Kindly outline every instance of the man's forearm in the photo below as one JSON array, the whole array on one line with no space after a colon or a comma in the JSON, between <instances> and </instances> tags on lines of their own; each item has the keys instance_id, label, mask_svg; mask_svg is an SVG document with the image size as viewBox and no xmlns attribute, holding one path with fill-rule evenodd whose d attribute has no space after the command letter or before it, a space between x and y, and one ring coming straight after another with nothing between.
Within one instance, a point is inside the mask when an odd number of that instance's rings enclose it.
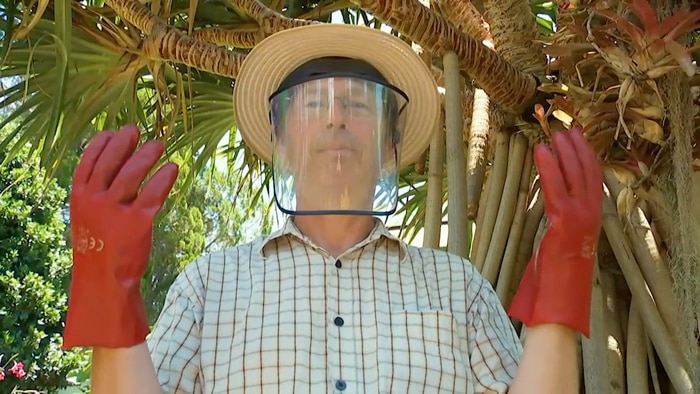
<instances>
[{"instance_id":1,"label":"man's forearm","mask_svg":"<svg viewBox=\"0 0 700 394\"><path fill-rule=\"evenodd\" d=\"M577 394L579 390L579 377L577 365L577 335L575 331L563 325L551 324L542 324L528 328L525 340L521 361L509 394L538 393Z\"/></svg>"},{"instance_id":2,"label":"man's forearm","mask_svg":"<svg viewBox=\"0 0 700 394\"><path fill-rule=\"evenodd\" d=\"M92 355L91 380L91 392L95 394L126 393L161 394L163 393L158 381L154 366L152 362L146 342L130 348L111 349L107 348L94 348Z\"/></svg>"}]
</instances>

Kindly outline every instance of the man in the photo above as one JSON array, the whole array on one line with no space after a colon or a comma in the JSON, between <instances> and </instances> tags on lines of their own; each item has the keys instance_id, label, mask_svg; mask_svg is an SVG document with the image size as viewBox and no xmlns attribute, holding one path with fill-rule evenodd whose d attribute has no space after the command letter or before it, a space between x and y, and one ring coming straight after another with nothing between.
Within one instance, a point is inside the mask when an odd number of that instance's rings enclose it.
<instances>
[{"instance_id":1,"label":"man","mask_svg":"<svg viewBox=\"0 0 700 394\"><path fill-rule=\"evenodd\" d=\"M390 35L365 27L323 24L282 31L264 40L246 57L233 92L238 125L247 144L273 166L275 203L290 216L282 229L254 241L204 256L187 266L172 285L161 314L150 336L138 287L147 264L153 217L162 205L178 173L174 164L163 165L139 191L140 185L163 152L161 144L148 142L135 152L139 133L134 127L95 136L75 172L71 201L72 230L75 237L74 266L64 347L93 346L92 392L147 393L304 392L401 393L578 393L576 334L587 335L595 248L600 228L602 178L594 156L579 130L557 133L553 139L554 153L545 146L536 147L535 160L540 173L550 225L528 268L509 312L529 327L523 348L492 288L466 260L437 250L412 247L391 235L375 216L393 212L397 199L397 173L424 152L438 123L439 99L433 75L408 45Z\"/></svg>"}]
</instances>

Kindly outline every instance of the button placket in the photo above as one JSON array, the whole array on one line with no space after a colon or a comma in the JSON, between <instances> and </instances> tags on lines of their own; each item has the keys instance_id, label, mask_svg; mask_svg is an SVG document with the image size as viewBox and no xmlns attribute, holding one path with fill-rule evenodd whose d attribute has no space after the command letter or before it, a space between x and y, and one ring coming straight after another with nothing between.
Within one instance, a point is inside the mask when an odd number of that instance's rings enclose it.
<instances>
[{"instance_id":1,"label":"button placket","mask_svg":"<svg viewBox=\"0 0 700 394\"><path fill-rule=\"evenodd\" d=\"M346 382L342 380L343 376L344 357L342 353L345 349L342 343L342 334L335 322L341 312L340 308L341 280L337 267L343 264L338 260L330 260L329 265L334 264L336 268L331 268L326 271L327 294L327 318L327 342L328 356L327 360L328 364L327 369L329 382L331 386L338 390L339 381L343 382L340 386L347 387Z\"/></svg>"},{"instance_id":2,"label":"button placket","mask_svg":"<svg viewBox=\"0 0 700 394\"><path fill-rule=\"evenodd\" d=\"M335 316L331 314L332 320L332 326L328 327L333 333L334 342L337 343L337 356L338 364L329 377L335 381L335 388L339 391L345 391L348 386L348 378L352 381L357 378L354 373L356 368L355 364L357 360L354 354L353 336L354 334L351 328L346 325L351 322L347 319L352 317L355 293L352 288L353 284L353 269L343 267L343 261L337 259L334 264L336 268L334 278L337 288L333 289L333 302L329 303L329 307L336 309L333 311L329 310L329 313L335 312Z\"/></svg>"}]
</instances>

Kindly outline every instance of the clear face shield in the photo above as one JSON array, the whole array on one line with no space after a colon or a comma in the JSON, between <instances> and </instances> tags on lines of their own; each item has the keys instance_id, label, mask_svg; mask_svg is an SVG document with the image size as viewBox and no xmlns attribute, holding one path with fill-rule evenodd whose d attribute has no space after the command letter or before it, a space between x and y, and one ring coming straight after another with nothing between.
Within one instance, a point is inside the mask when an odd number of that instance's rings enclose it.
<instances>
[{"instance_id":1,"label":"clear face shield","mask_svg":"<svg viewBox=\"0 0 700 394\"><path fill-rule=\"evenodd\" d=\"M273 148L273 178L275 199L279 209L288 214L356 214L387 215L395 212L398 196L398 181L399 145L403 127L403 110L407 100L402 93L386 85L358 78L344 77L329 77L300 83L277 93L270 99Z\"/></svg>"}]
</instances>

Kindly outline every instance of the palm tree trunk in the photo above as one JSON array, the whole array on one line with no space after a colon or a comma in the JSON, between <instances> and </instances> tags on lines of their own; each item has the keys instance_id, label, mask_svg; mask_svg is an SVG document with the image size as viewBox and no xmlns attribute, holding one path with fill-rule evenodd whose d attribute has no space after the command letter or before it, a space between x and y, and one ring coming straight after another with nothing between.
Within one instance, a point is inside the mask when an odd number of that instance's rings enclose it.
<instances>
[{"instance_id":1,"label":"palm tree trunk","mask_svg":"<svg viewBox=\"0 0 700 394\"><path fill-rule=\"evenodd\" d=\"M464 107L465 119L471 119L471 122L464 122L464 133L467 141L466 168L467 183L466 188L467 195L466 199L467 213L467 220L475 220L477 215L479 201L483 187L486 163L486 157L490 127L490 101L486 92L479 88L472 88L473 103L468 103L468 107ZM433 3L440 15L444 16L448 22L467 34L479 39L489 48L494 49L488 26L481 14L471 2L455 0L440 0ZM467 115L471 108L471 116Z\"/></svg>"},{"instance_id":2,"label":"palm tree trunk","mask_svg":"<svg viewBox=\"0 0 700 394\"><path fill-rule=\"evenodd\" d=\"M603 310L604 302L604 294L601 281L601 275L600 264L596 261L594 278L591 296L591 300L590 333L589 338L581 338L583 377L583 386L586 394L610 394L609 377L609 371L606 356L607 347L604 312Z\"/></svg>"},{"instance_id":3,"label":"palm tree trunk","mask_svg":"<svg viewBox=\"0 0 700 394\"><path fill-rule=\"evenodd\" d=\"M673 339L664 324L651 296L647 290L647 286L632 251L629 239L625 236L622 223L619 218L619 214L608 190L603 201L603 230L609 241L618 263L627 282L634 300L639 303L643 321L650 338L675 389L681 392L692 392L693 385L689 372L689 367L687 360L683 358L680 347Z\"/></svg>"},{"instance_id":4,"label":"palm tree trunk","mask_svg":"<svg viewBox=\"0 0 700 394\"><path fill-rule=\"evenodd\" d=\"M614 273L603 267L600 271L600 282L602 290L603 301L601 306L603 311L605 339L603 342L606 348L606 362L607 370L606 372L608 379L602 383L608 387L611 394L624 394L627 392L626 387L626 381L624 363L625 355L625 351L620 309L619 296L616 290Z\"/></svg>"},{"instance_id":5,"label":"palm tree trunk","mask_svg":"<svg viewBox=\"0 0 700 394\"><path fill-rule=\"evenodd\" d=\"M689 91L684 88L687 78L679 71L662 80L660 86L667 102L668 114L668 126L671 136L671 166L661 178L661 189L667 201L671 202L672 225L669 243L671 255L670 267L674 285L674 289L681 312L677 327L681 337L683 354L690 363L694 380L700 387L700 350L697 331L700 319L700 248L697 243L700 238L700 226L691 213L693 209L692 181L693 171L692 141L693 119L687 108L692 107Z\"/></svg>"},{"instance_id":6,"label":"palm tree trunk","mask_svg":"<svg viewBox=\"0 0 700 394\"><path fill-rule=\"evenodd\" d=\"M673 292L671 275L661 256L654 238L650 233L650 226L646 217L643 212L641 207L629 207L631 212L626 215L629 222L625 227L625 231L630 240L641 271L647 282L661 316L674 339L678 339L677 332L677 325L680 319L678 313L676 300ZM604 172L605 183L610 189L612 195L617 200L626 186L617 180L612 170L605 167Z\"/></svg>"},{"instance_id":7,"label":"palm tree trunk","mask_svg":"<svg viewBox=\"0 0 700 394\"><path fill-rule=\"evenodd\" d=\"M533 242L522 234L525 230L528 202L528 198L533 175L532 169L533 153L532 148L528 146L523 167L523 173L521 175L514 216L511 226L508 232L505 249L496 285L496 291L499 298L504 306L510 305L511 300L508 293L513 282L520 283L521 274L517 269L517 256L522 242Z\"/></svg>"},{"instance_id":8,"label":"palm tree trunk","mask_svg":"<svg viewBox=\"0 0 700 394\"><path fill-rule=\"evenodd\" d=\"M667 128L670 135L671 153L670 151L671 164L660 180L662 190L672 207L672 233L669 241L671 256L670 267L674 282L674 289L681 311L678 326L684 358L689 362L691 376L694 382L696 390L700 389L700 334L696 332L700 327L700 248L697 243L700 238L700 225L692 215L693 209L693 135L694 125L692 112L687 110L693 106L693 99L688 88L689 77L677 70L660 79L659 87L667 109ZM660 19L678 11L697 10L697 1L651 0L651 4L656 7L656 14ZM688 38L680 37L679 41L687 44Z\"/></svg>"},{"instance_id":9,"label":"palm tree trunk","mask_svg":"<svg viewBox=\"0 0 700 394\"><path fill-rule=\"evenodd\" d=\"M428 175L428 188L426 200L423 247L438 249L440 243L443 211L443 173L446 147L445 142L445 133L442 126L444 122L440 122L440 126L433 134L429 150Z\"/></svg>"},{"instance_id":10,"label":"palm tree trunk","mask_svg":"<svg viewBox=\"0 0 700 394\"><path fill-rule=\"evenodd\" d=\"M647 336L642 319L637 306L637 302L633 299L630 305L628 322L626 352L626 364L627 386L629 393L650 393L648 374L649 369L646 342Z\"/></svg>"},{"instance_id":11,"label":"palm tree trunk","mask_svg":"<svg viewBox=\"0 0 700 394\"><path fill-rule=\"evenodd\" d=\"M433 136L428 150L429 154L427 189L424 225L423 247L438 249L440 245L443 211L443 173L446 147L445 142L445 133L443 129L444 123L445 106L443 102L441 106L443 116L436 130L433 131ZM413 42L412 47L420 56L428 67L433 69L432 58L432 54L421 47L417 44ZM423 174L425 171L425 159L426 154L424 153L417 163L414 164L414 169L416 173ZM430 0L421 0L426 7L431 7ZM433 74L436 80L443 74Z\"/></svg>"},{"instance_id":12,"label":"palm tree trunk","mask_svg":"<svg viewBox=\"0 0 700 394\"><path fill-rule=\"evenodd\" d=\"M446 126L446 149L448 184L448 251L464 258L468 257L470 248L469 223L466 213L466 181L465 174L466 164L464 154L463 131L463 109L461 105L461 92L465 82L459 74L457 55L451 51L447 51L444 57L446 88L445 122Z\"/></svg>"}]
</instances>

